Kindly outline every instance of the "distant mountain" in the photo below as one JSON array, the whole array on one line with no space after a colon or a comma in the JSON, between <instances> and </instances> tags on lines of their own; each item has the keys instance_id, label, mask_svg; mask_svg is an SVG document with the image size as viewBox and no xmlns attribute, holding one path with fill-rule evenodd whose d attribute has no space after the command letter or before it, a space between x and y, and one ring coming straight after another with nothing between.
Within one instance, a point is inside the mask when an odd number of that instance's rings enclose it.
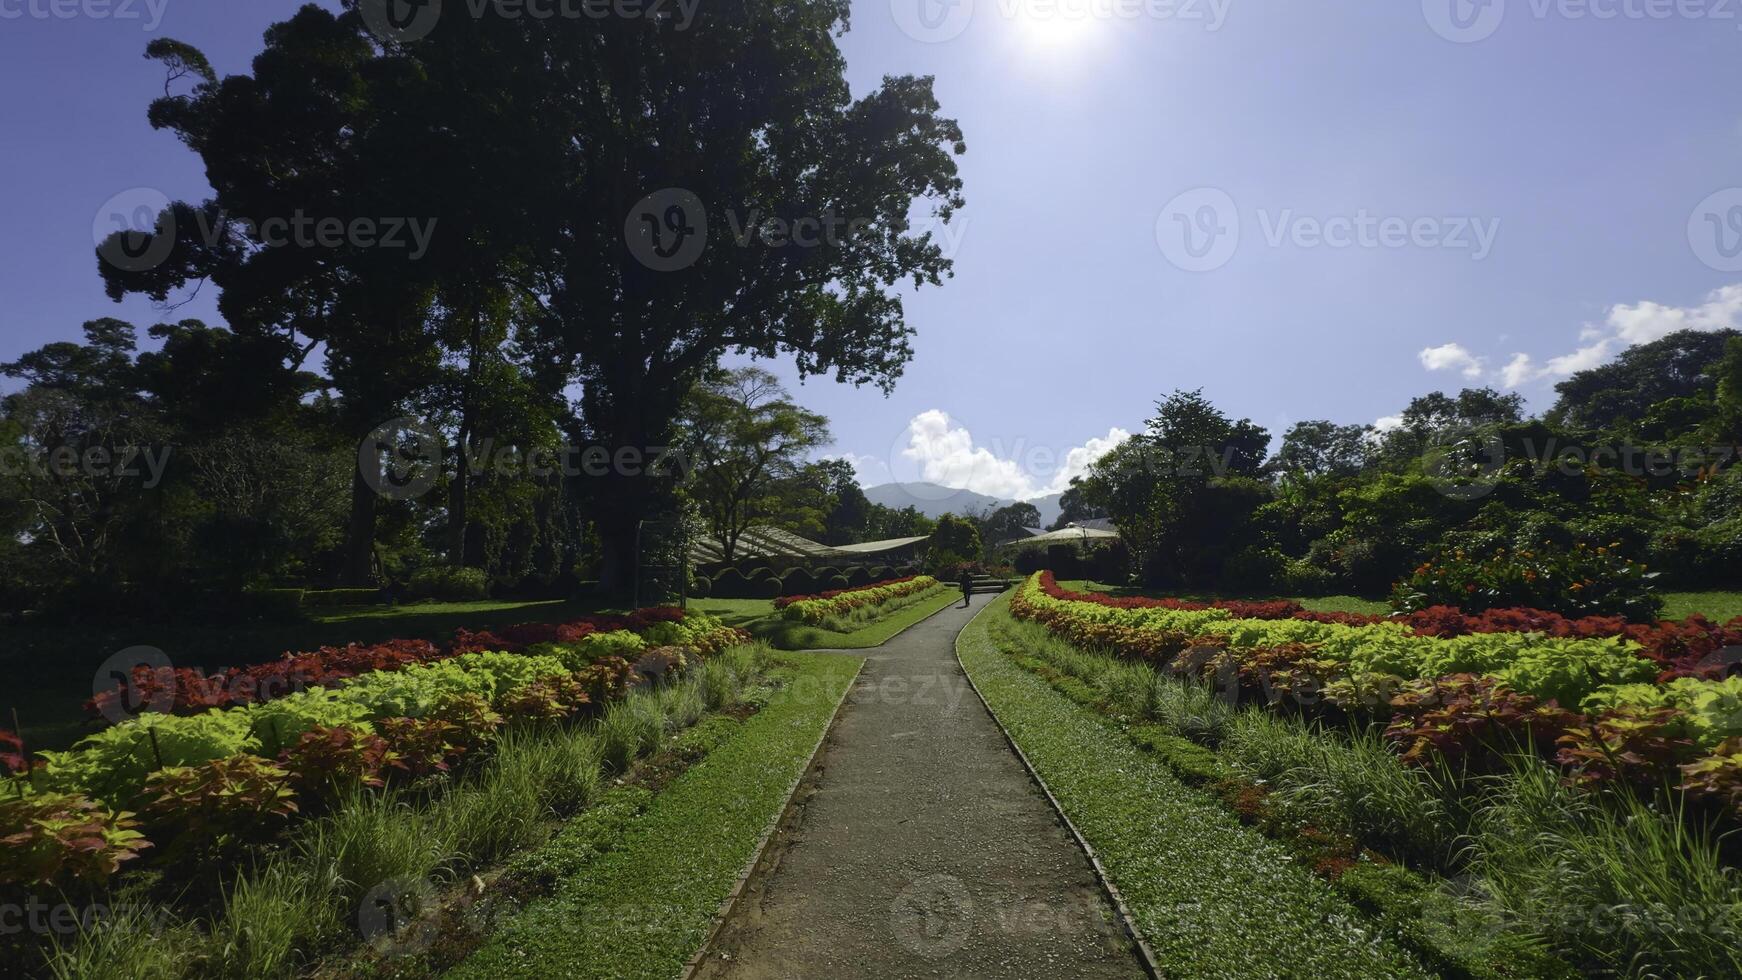
<instances>
[{"instance_id":1,"label":"distant mountain","mask_svg":"<svg viewBox=\"0 0 1742 980\"><path fill-rule=\"evenodd\" d=\"M963 515L984 510L994 510L1015 502L963 489L950 488L927 482L893 483L866 488L865 495L871 502L896 509L912 506L928 517L934 519L945 514ZM1059 493L1029 500L1040 513L1042 528L1054 522L1060 514Z\"/></svg>"}]
</instances>

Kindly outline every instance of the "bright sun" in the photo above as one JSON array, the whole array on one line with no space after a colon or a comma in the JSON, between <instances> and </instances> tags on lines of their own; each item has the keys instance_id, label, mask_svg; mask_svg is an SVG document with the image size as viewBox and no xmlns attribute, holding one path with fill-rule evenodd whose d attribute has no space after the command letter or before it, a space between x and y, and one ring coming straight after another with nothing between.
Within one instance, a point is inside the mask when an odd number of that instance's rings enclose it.
<instances>
[{"instance_id":1,"label":"bright sun","mask_svg":"<svg viewBox=\"0 0 1742 980\"><path fill-rule=\"evenodd\" d=\"M1009 11L1025 41L1032 46L1040 48L1058 48L1076 45L1095 32L1100 24L1093 13L1093 5L1077 0L1000 0L1000 8Z\"/></svg>"}]
</instances>

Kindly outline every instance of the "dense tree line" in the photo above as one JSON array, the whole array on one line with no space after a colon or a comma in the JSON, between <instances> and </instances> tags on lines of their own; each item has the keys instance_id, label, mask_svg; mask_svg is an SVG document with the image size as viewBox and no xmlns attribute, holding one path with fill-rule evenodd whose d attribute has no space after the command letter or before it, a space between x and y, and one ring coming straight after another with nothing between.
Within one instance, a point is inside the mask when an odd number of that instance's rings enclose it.
<instances>
[{"instance_id":1,"label":"dense tree line","mask_svg":"<svg viewBox=\"0 0 1742 980\"><path fill-rule=\"evenodd\" d=\"M52 344L4 367L23 386L5 399L0 438L16 457L0 509L6 606L17 608L165 606L168 591L214 598L279 584L378 585L432 564L480 570L501 590L561 590L584 576L623 592L635 573L638 527L684 514L690 469L658 464L683 443L685 406L728 354L793 358L800 374L889 389L912 354L898 286L939 284L951 265L916 217L948 220L963 201L954 157L964 151L959 127L941 115L928 78L893 76L855 100L835 38L847 26L847 0L713 4L680 22L669 16L523 18L486 7L384 31L350 0L339 14L310 5L269 29L250 73L220 78L200 50L163 38L147 47L169 76L148 117L201 157L213 196L179 203L100 244L97 262L108 293L174 304L197 289L216 289L224 328L189 321L149 328L163 349L140 353L134 328L108 319L87 326L85 342ZM104 466L42 467L42 460L151 447L169 454L160 481L133 479ZM868 532L877 515L855 516L818 500L815 523L837 538ZM713 241L675 266L663 259L701 226L714 227ZM754 227L822 227L824 235L727 234L746 220ZM382 493L381 470L419 492Z\"/></svg>"},{"instance_id":2,"label":"dense tree line","mask_svg":"<svg viewBox=\"0 0 1742 980\"><path fill-rule=\"evenodd\" d=\"M1240 591L1383 593L1419 564L1445 552L1577 547L1605 548L1646 564L1666 586L1713 587L1742 582L1742 469L1734 465L1742 439L1742 337L1734 331L1682 332L1625 351L1611 363L1573 375L1557 385L1558 401L1540 418L1527 418L1520 397L1483 388L1413 399L1388 430L1316 420L1298 423L1285 432L1275 454L1265 458L1271 435L1247 420L1232 420L1195 391L1177 392L1163 399L1145 429L1102 459L1064 497L1067 516L1111 516L1131 549L1133 577L1150 585Z\"/></svg>"}]
</instances>

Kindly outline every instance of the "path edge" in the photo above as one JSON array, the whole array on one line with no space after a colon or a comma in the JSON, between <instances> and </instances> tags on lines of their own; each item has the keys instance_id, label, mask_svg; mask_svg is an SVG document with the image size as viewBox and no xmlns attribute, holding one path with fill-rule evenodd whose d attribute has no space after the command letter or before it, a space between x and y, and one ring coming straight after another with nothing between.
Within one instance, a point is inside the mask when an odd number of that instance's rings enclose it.
<instances>
[{"instance_id":1,"label":"path edge","mask_svg":"<svg viewBox=\"0 0 1742 980\"><path fill-rule=\"evenodd\" d=\"M961 658L961 636L998 600L994 599L971 617L958 634L952 646L958 664L972 689L1035 785L1046 799L1057 817L1089 860L1095 877L1114 907L1129 938L1136 946L1145 971L1154 980L1164 980L1156 957L1137 925L1121 894L1103 865L1094 849L1067 814L1045 781L988 702Z\"/></svg>"},{"instance_id":2,"label":"path edge","mask_svg":"<svg viewBox=\"0 0 1742 980\"><path fill-rule=\"evenodd\" d=\"M841 694L804 765L800 768L788 789L786 802L779 808L763 831L750 858L728 894L717 909L704 940L687 961L677 980L692 980L700 969L749 883L762 863L775 834L793 812L797 793L818 764L824 748L843 707L855 688L865 666L865 659L861 656L861 662ZM776 657L783 653L813 653L813 651L776 651ZM838 655L853 651L832 651Z\"/></svg>"}]
</instances>

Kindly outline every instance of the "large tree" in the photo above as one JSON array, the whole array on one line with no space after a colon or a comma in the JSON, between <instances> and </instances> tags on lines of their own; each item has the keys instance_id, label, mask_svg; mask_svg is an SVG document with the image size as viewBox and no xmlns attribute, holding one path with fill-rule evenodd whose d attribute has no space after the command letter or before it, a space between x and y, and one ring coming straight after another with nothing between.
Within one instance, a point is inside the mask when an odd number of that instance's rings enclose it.
<instances>
[{"instance_id":1,"label":"large tree","mask_svg":"<svg viewBox=\"0 0 1742 980\"><path fill-rule=\"evenodd\" d=\"M119 232L99 248L99 265L113 298L137 291L162 302L176 289L209 280L222 289L218 306L233 329L250 338L282 338L292 359L279 370L295 369L309 354L322 350L348 436L355 445L379 425L404 411L408 399L432 381L440 366L440 336L436 329L434 264L422 265L426 250L407 231L434 233L451 198L431 178L448 172L431 165L432 133L440 132L423 78L399 61L382 57L359 15L334 15L311 5L270 28L250 74L219 79L202 53L167 38L148 45L148 55L164 63L172 80L149 110L153 126L173 131L202 158L215 196L200 205L176 203L146 232ZM377 495L360 466L351 478L346 576L355 583L370 580ZM173 84L191 80L192 90L175 94Z\"/></svg>"},{"instance_id":2,"label":"large tree","mask_svg":"<svg viewBox=\"0 0 1742 980\"><path fill-rule=\"evenodd\" d=\"M892 76L857 100L850 96L836 35L848 25L848 0L799 0L778 4L731 0L699 8L692 22L679 24L666 17L553 18L443 17L429 35L392 46L444 88L468 147L489 149L485 171L511 182L492 212L493 233L528 243L523 287L539 306L538 333L579 384L579 430L613 454L667 446L686 394L729 352L794 357L800 376L831 375L843 382L891 388L912 353L897 283L938 284L951 267L938 244L914 222L926 214L946 221L962 203L954 156L964 151L959 126L939 114L930 79ZM602 584L621 590L633 574L635 529L665 495L657 473L617 466L592 482L590 498L603 551ZM471 191L496 191L490 180Z\"/></svg>"}]
</instances>

